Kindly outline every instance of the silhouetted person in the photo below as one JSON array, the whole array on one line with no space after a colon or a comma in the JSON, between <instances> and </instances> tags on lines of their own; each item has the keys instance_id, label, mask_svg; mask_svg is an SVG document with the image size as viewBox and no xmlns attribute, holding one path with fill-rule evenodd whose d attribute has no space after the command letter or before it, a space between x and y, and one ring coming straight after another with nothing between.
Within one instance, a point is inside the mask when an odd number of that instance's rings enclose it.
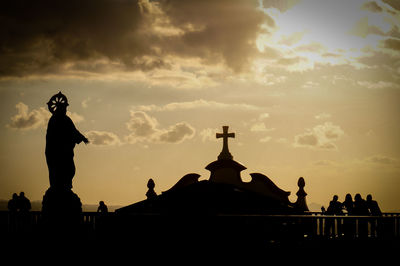
<instances>
[{"instance_id":1,"label":"silhouetted person","mask_svg":"<svg viewBox=\"0 0 400 266\"><path fill-rule=\"evenodd\" d=\"M327 214L334 215L341 215L343 214L342 209L342 203L338 201L338 196L336 195L334 195L332 201L331 200L327 210Z\"/></svg>"},{"instance_id":2,"label":"silhouetted person","mask_svg":"<svg viewBox=\"0 0 400 266\"><path fill-rule=\"evenodd\" d=\"M31 208L31 204L30 200L26 197L25 196L24 192L20 192L17 202L17 208L19 209L18 220L18 226L20 231L21 229L21 232L27 232L30 228L30 214L29 212Z\"/></svg>"},{"instance_id":3,"label":"silhouetted person","mask_svg":"<svg viewBox=\"0 0 400 266\"><path fill-rule=\"evenodd\" d=\"M361 216L369 216L369 212L368 207L366 202L361 196L358 192L354 198L354 209L353 211L354 215ZM366 220L364 219L358 219L358 236L361 237L367 237L368 233L368 224Z\"/></svg>"},{"instance_id":4,"label":"silhouetted person","mask_svg":"<svg viewBox=\"0 0 400 266\"><path fill-rule=\"evenodd\" d=\"M377 201L373 200L372 201L372 196L373 195L369 194L366 199L367 207L369 211L372 216L381 216L382 214L382 213L378 205Z\"/></svg>"},{"instance_id":5,"label":"silhouetted person","mask_svg":"<svg viewBox=\"0 0 400 266\"><path fill-rule=\"evenodd\" d=\"M18 197L17 193L13 193L12 197L8 202L8 209L9 211L14 213L17 212L18 208Z\"/></svg>"},{"instance_id":6,"label":"silhouetted person","mask_svg":"<svg viewBox=\"0 0 400 266\"><path fill-rule=\"evenodd\" d=\"M347 195L346 193L345 200L342 204L344 209L346 210L348 215L353 215L354 208L354 204L351 194L348 193Z\"/></svg>"},{"instance_id":7,"label":"silhouetted person","mask_svg":"<svg viewBox=\"0 0 400 266\"><path fill-rule=\"evenodd\" d=\"M156 197L157 195L158 194L154 191L155 185L155 184L153 180L154 179L149 179L147 184L148 190L146 193L147 199L151 199Z\"/></svg>"},{"instance_id":8,"label":"silhouetted person","mask_svg":"<svg viewBox=\"0 0 400 266\"><path fill-rule=\"evenodd\" d=\"M375 216L381 216L382 214L377 202L378 201L372 200L372 195L368 194L366 200L367 207L370 213L370 215ZM374 218L373 217L370 221L371 227L371 235L373 236L377 236L378 234L379 225L378 224L378 220Z\"/></svg>"},{"instance_id":9,"label":"silhouetted person","mask_svg":"<svg viewBox=\"0 0 400 266\"><path fill-rule=\"evenodd\" d=\"M72 120L66 115L68 103L67 97L60 92L53 96L47 104L52 115L48 123L46 138L46 149L45 151L47 163L49 171L50 188L72 189L72 180L75 174L75 167L73 159L74 155L73 151L76 144L83 142L87 144L89 142L87 138L80 133L76 128Z\"/></svg>"},{"instance_id":10,"label":"silhouetted person","mask_svg":"<svg viewBox=\"0 0 400 266\"><path fill-rule=\"evenodd\" d=\"M352 238L354 237L355 229L355 222L353 218L345 218L343 221L343 232L345 237L348 238ZM349 194L346 194L344 202L342 203L344 208L347 212L348 217L349 216L352 216L354 213L354 203L351 194L347 193Z\"/></svg>"},{"instance_id":11,"label":"silhouetted person","mask_svg":"<svg viewBox=\"0 0 400 266\"><path fill-rule=\"evenodd\" d=\"M18 197L17 193L13 193L12 197L8 202L8 209L10 213L9 218L9 229L11 232L15 232L17 230L18 224L17 226L17 221L18 201Z\"/></svg>"},{"instance_id":12,"label":"silhouetted person","mask_svg":"<svg viewBox=\"0 0 400 266\"><path fill-rule=\"evenodd\" d=\"M25 213L30 211L31 207L31 203L29 199L25 197L25 196L24 192L20 192L20 194L18 198L17 204L19 211Z\"/></svg>"},{"instance_id":13,"label":"silhouetted person","mask_svg":"<svg viewBox=\"0 0 400 266\"><path fill-rule=\"evenodd\" d=\"M99 204L97 211L97 212L101 213L105 214L103 213L108 213L108 208L104 202L105 201L100 201Z\"/></svg>"},{"instance_id":14,"label":"silhouetted person","mask_svg":"<svg viewBox=\"0 0 400 266\"><path fill-rule=\"evenodd\" d=\"M364 216L368 216L370 214L368 208L366 201L363 199L359 193L358 192L355 196L354 201L354 207L353 211L354 215Z\"/></svg>"},{"instance_id":15,"label":"silhouetted person","mask_svg":"<svg viewBox=\"0 0 400 266\"><path fill-rule=\"evenodd\" d=\"M332 201L330 201L330 203L325 214L328 215L341 215L343 214L342 209L342 202L341 204L338 200L338 196L336 195L334 195ZM332 234L334 233L335 224L334 222L335 220L331 218L327 218L326 220L325 227L325 235L330 236L331 234L331 230L333 231ZM339 236L341 232L340 223L339 225L340 220L336 220L338 221L337 227L338 231Z\"/></svg>"}]
</instances>

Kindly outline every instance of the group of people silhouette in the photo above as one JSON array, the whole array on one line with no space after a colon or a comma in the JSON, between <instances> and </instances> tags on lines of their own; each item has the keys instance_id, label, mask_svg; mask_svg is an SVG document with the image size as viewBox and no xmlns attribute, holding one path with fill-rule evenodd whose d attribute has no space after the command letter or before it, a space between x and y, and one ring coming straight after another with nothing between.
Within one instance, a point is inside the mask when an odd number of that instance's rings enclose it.
<instances>
[{"instance_id":1,"label":"group of people silhouette","mask_svg":"<svg viewBox=\"0 0 400 266\"><path fill-rule=\"evenodd\" d=\"M362 197L361 194L357 193L354 198L354 202L350 193L345 195L345 199L342 203L338 201L338 196L334 195L332 200L331 200L327 209L325 209L322 205L321 209L322 213L328 215L344 215L345 213L348 215L367 216L371 215L374 216L378 216L382 215L382 213L377 202L378 201L373 200L371 194L368 194L365 201Z\"/></svg>"},{"instance_id":2,"label":"group of people silhouette","mask_svg":"<svg viewBox=\"0 0 400 266\"><path fill-rule=\"evenodd\" d=\"M377 201L373 200L371 194L367 194L366 201L362 197L358 192L354 197L354 202L351 194L347 193L343 202L338 201L338 196L334 195L326 211L322 205L321 210L324 215L343 215L347 214L347 216L381 216L382 214ZM377 236L379 227L376 219L371 218L370 220L358 220L357 225L353 219L331 219L326 219L325 223L324 232L325 236L331 237L336 235L337 236L354 237L357 233L358 237L368 237L368 223L371 227L369 232L371 236Z\"/></svg>"},{"instance_id":3,"label":"group of people silhouette","mask_svg":"<svg viewBox=\"0 0 400 266\"><path fill-rule=\"evenodd\" d=\"M12 197L8 202L8 210L11 212L29 212L31 208L31 204L30 200L26 197L24 192L20 192L19 196L17 193L13 193Z\"/></svg>"}]
</instances>

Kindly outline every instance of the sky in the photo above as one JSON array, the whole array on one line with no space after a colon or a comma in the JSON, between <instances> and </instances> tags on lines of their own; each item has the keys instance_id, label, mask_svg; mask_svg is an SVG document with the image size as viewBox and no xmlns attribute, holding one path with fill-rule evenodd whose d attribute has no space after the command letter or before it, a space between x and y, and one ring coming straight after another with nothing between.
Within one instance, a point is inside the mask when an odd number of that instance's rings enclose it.
<instances>
[{"instance_id":1,"label":"sky","mask_svg":"<svg viewBox=\"0 0 400 266\"><path fill-rule=\"evenodd\" d=\"M46 129L50 114L46 104L52 95L62 91L69 100L68 114L80 132L89 138L90 143L75 146L76 175L73 180L73 191L78 194L84 204L95 204L102 200L109 205L127 205L145 199L148 178L155 180L157 194L167 190L187 173L199 173L201 180L208 179L210 174L204 167L217 158L222 148L222 140L214 137L226 124L237 136L229 141L229 149L235 160L248 167L242 174L243 182L251 181L250 173L263 173L282 189L291 192L289 199L295 202L298 177L305 177L308 204L315 203L327 206L335 193L342 202L346 193L372 195L384 211L400 210L400 104L400 3L395 0L370 1L358 0L266 0L262 1L240 0L175 0L163 1L103 0L35 1L22 0L3 3L0 16L0 199L10 199L13 193L23 191L30 200L41 200L49 185L48 172L44 153Z\"/></svg>"}]
</instances>

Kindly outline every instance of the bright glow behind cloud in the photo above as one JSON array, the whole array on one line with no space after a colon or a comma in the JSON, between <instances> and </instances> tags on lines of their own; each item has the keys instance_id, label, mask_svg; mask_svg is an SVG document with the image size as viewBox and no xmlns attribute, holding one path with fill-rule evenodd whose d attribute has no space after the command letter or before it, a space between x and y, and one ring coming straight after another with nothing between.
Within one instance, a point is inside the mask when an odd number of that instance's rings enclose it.
<instances>
[{"instance_id":1,"label":"bright glow behind cloud","mask_svg":"<svg viewBox=\"0 0 400 266\"><path fill-rule=\"evenodd\" d=\"M372 10L364 6L370 1L345 1L329 1L305 0L300 2L292 8L284 12L274 8L264 9L264 12L274 19L276 25L272 27L267 25L262 26L269 32L260 34L256 42L260 52L265 52L269 48L279 51L288 64L287 69L296 71L313 68L315 63L343 64L350 63L356 66L360 66L357 59L368 54L369 50L378 48L381 42L386 39L389 32L399 22L397 17L391 13L392 8L385 4L378 2L381 9Z\"/></svg>"}]
</instances>

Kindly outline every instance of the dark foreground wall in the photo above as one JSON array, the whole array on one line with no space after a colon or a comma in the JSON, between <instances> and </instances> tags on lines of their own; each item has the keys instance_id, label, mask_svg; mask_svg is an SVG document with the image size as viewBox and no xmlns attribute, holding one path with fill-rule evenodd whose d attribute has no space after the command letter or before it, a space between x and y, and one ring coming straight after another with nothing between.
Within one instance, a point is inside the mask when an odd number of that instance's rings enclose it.
<instances>
[{"instance_id":1,"label":"dark foreground wall","mask_svg":"<svg viewBox=\"0 0 400 266\"><path fill-rule=\"evenodd\" d=\"M23 243L27 246L48 249L65 245L68 252L92 248L102 250L114 250L118 253L128 250L133 254L150 251L185 252L201 251L234 253L239 252L265 252L269 253L275 250L287 250L308 249L325 251L333 248L341 250L360 248L400 248L400 214L387 214L381 217L325 216L314 212L307 215L179 215L141 214L119 215L112 213L101 215L94 213L82 213L82 221L79 225L69 226L64 224L49 226L42 221L40 212L32 212L27 215L18 215L13 217L9 212L0 212L0 227L3 243Z\"/></svg>"}]
</instances>

